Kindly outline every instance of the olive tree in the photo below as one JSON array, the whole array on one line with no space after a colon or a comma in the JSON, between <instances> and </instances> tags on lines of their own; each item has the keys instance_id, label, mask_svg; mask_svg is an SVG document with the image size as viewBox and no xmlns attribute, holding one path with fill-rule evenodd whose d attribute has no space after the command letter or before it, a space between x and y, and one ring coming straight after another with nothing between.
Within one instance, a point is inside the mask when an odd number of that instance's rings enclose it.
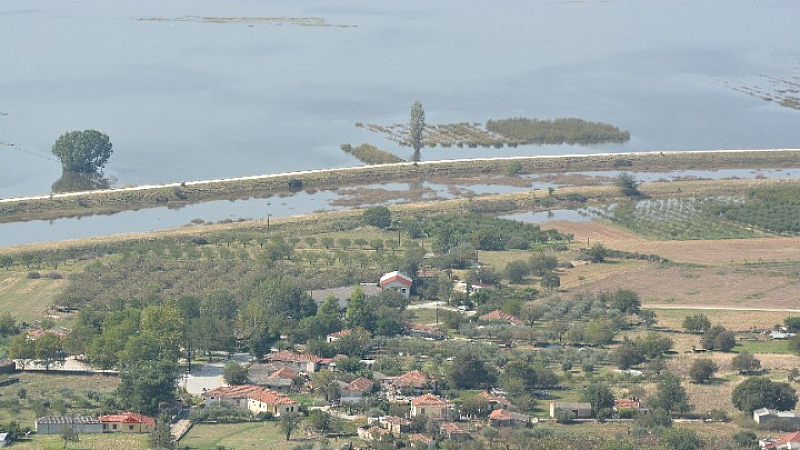
<instances>
[{"instance_id":1,"label":"olive tree","mask_svg":"<svg viewBox=\"0 0 800 450\"><path fill-rule=\"evenodd\" d=\"M409 140L414 152L412 159L416 162L420 160L420 150L423 145L423 134L425 126L425 112L422 103L419 101L415 101L412 107L409 118Z\"/></svg>"}]
</instances>

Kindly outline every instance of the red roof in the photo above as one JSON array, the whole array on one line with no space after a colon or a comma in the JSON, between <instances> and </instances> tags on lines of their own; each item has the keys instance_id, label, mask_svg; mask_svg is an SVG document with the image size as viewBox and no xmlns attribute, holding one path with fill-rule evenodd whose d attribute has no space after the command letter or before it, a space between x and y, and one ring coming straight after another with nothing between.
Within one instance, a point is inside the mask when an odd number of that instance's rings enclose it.
<instances>
[{"instance_id":1,"label":"red roof","mask_svg":"<svg viewBox=\"0 0 800 450\"><path fill-rule=\"evenodd\" d=\"M488 418L492 420L505 421L509 421L513 420L518 421L527 421L530 419L527 416L507 410L503 409L499 409L491 412Z\"/></svg>"},{"instance_id":2,"label":"red roof","mask_svg":"<svg viewBox=\"0 0 800 450\"><path fill-rule=\"evenodd\" d=\"M493 320L504 321L516 325L524 324L521 320L510 314L504 312L500 310L495 310L480 317L480 319L489 321Z\"/></svg>"},{"instance_id":3,"label":"red roof","mask_svg":"<svg viewBox=\"0 0 800 450\"><path fill-rule=\"evenodd\" d=\"M129 412L112 415L104 415L99 417L99 421L106 423L115 423L136 424L140 423L149 425L155 428L155 420L148 416L143 415L139 413Z\"/></svg>"},{"instance_id":4,"label":"red roof","mask_svg":"<svg viewBox=\"0 0 800 450\"><path fill-rule=\"evenodd\" d=\"M348 384L345 389L349 391L358 392L363 392L371 390L375 384L372 381L364 377L359 377Z\"/></svg>"},{"instance_id":5,"label":"red roof","mask_svg":"<svg viewBox=\"0 0 800 450\"><path fill-rule=\"evenodd\" d=\"M265 360L272 361L295 362L312 362L317 363L321 362L322 358L314 355L305 354L297 353L286 350L279 350L281 351L271 352L264 357Z\"/></svg>"},{"instance_id":6,"label":"red roof","mask_svg":"<svg viewBox=\"0 0 800 450\"><path fill-rule=\"evenodd\" d=\"M395 379L391 386L398 388L406 388L411 387L418 388L422 388L431 383L434 379L424 372L417 370L413 370L402 375Z\"/></svg>"},{"instance_id":7,"label":"red roof","mask_svg":"<svg viewBox=\"0 0 800 450\"><path fill-rule=\"evenodd\" d=\"M494 395L486 391L482 391L477 397L480 399L485 400L489 403L496 403L501 404L505 406L510 406L511 402L508 400L506 398Z\"/></svg>"},{"instance_id":8,"label":"red roof","mask_svg":"<svg viewBox=\"0 0 800 450\"><path fill-rule=\"evenodd\" d=\"M616 399L614 406L615 408L628 409L641 409L641 402L636 400L628 399Z\"/></svg>"},{"instance_id":9,"label":"red roof","mask_svg":"<svg viewBox=\"0 0 800 450\"><path fill-rule=\"evenodd\" d=\"M209 397L233 399L242 399L247 398L253 392L262 389L260 386L252 385L240 385L236 386L225 386L203 392L202 397Z\"/></svg>"},{"instance_id":10,"label":"red roof","mask_svg":"<svg viewBox=\"0 0 800 450\"><path fill-rule=\"evenodd\" d=\"M411 400L412 405L419 406L435 406L444 407L449 405L449 402L429 393L416 398Z\"/></svg>"},{"instance_id":11,"label":"red roof","mask_svg":"<svg viewBox=\"0 0 800 450\"><path fill-rule=\"evenodd\" d=\"M253 399L270 405L291 404L296 404L298 403L287 396L281 393L265 388L261 388L260 390L252 393L248 396L248 399Z\"/></svg>"},{"instance_id":12,"label":"red roof","mask_svg":"<svg viewBox=\"0 0 800 450\"><path fill-rule=\"evenodd\" d=\"M380 286L383 286L389 283L396 281L401 283L410 287L413 283L413 280L408 276L404 274L397 271L395 271L383 275L379 281Z\"/></svg>"},{"instance_id":13,"label":"red roof","mask_svg":"<svg viewBox=\"0 0 800 450\"><path fill-rule=\"evenodd\" d=\"M283 368L276 371L269 375L267 379L293 379L297 378L299 374L295 371L287 368Z\"/></svg>"},{"instance_id":14,"label":"red roof","mask_svg":"<svg viewBox=\"0 0 800 450\"><path fill-rule=\"evenodd\" d=\"M449 434L462 434L467 432L455 423L449 422L440 424L439 428L440 430Z\"/></svg>"},{"instance_id":15,"label":"red roof","mask_svg":"<svg viewBox=\"0 0 800 450\"><path fill-rule=\"evenodd\" d=\"M348 329L343 329L345 330L338 331L334 333L328 334L328 337L335 337L339 338L343 337L348 336L351 334L352 330Z\"/></svg>"},{"instance_id":16,"label":"red roof","mask_svg":"<svg viewBox=\"0 0 800 450\"><path fill-rule=\"evenodd\" d=\"M796 443L800 442L800 431L796 432L786 433L779 436L779 438L771 442L767 442L764 447L766 449L770 449L790 443Z\"/></svg>"}]
</instances>

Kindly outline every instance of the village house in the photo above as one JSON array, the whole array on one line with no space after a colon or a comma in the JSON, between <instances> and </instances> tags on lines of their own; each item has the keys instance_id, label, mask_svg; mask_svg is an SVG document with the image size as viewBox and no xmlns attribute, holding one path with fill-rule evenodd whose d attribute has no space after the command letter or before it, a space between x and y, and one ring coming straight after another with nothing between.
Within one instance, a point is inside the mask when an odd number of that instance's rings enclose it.
<instances>
[{"instance_id":1,"label":"village house","mask_svg":"<svg viewBox=\"0 0 800 450\"><path fill-rule=\"evenodd\" d=\"M248 397L248 408L253 414L270 413L275 417L279 417L283 414L299 411L299 404L284 394L269 389L261 388L261 390L251 393Z\"/></svg>"},{"instance_id":2,"label":"village house","mask_svg":"<svg viewBox=\"0 0 800 450\"><path fill-rule=\"evenodd\" d=\"M524 428L528 426L530 422L530 418L526 415L514 412L504 409L499 409L492 411L489 415L489 421L492 426L499 427Z\"/></svg>"},{"instance_id":3,"label":"village house","mask_svg":"<svg viewBox=\"0 0 800 450\"><path fill-rule=\"evenodd\" d=\"M495 289L492 285L479 282L472 282L468 283L463 281L460 281L454 284L453 290L456 292L467 293L468 291L473 292L482 289Z\"/></svg>"},{"instance_id":4,"label":"village house","mask_svg":"<svg viewBox=\"0 0 800 450\"><path fill-rule=\"evenodd\" d=\"M303 354L284 350L270 352L270 353L264 356L263 360L268 363L280 368L288 368L307 373L312 373L318 371L321 364L322 358L312 355Z\"/></svg>"},{"instance_id":5,"label":"village house","mask_svg":"<svg viewBox=\"0 0 800 450\"><path fill-rule=\"evenodd\" d=\"M117 414L100 416L99 419L102 424L103 432L141 433L150 433L155 429L156 423L154 419L139 413L128 412Z\"/></svg>"},{"instance_id":6,"label":"village house","mask_svg":"<svg viewBox=\"0 0 800 450\"><path fill-rule=\"evenodd\" d=\"M36 419L34 428L37 434L46 435L60 434L66 428L73 430L80 434L94 434L103 432L103 426L101 422L97 417L83 416L47 416Z\"/></svg>"},{"instance_id":7,"label":"village house","mask_svg":"<svg viewBox=\"0 0 800 450\"><path fill-rule=\"evenodd\" d=\"M483 391L476 397L480 400L485 400L491 409L510 408L512 405L510 401L503 397L495 395L487 391Z\"/></svg>"},{"instance_id":8,"label":"village house","mask_svg":"<svg viewBox=\"0 0 800 450\"><path fill-rule=\"evenodd\" d=\"M646 411L647 409L640 400L628 399L627 397L622 399L615 399L614 404L612 410L618 413L620 412L629 411L633 412L642 411Z\"/></svg>"},{"instance_id":9,"label":"village house","mask_svg":"<svg viewBox=\"0 0 800 450\"><path fill-rule=\"evenodd\" d=\"M408 299L410 297L411 287L413 283L412 278L405 274L398 271L394 271L385 274L379 278L379 286L384 290L393 290L401 294L404 298Z\"/></svg>"},{"instance_id":10,"label":"village house","mask_svg":"<svg viewBox=\"0 0 800 450\"><path fill-rule=\"evenodd\" d=\"M449 411L451 404L447 401L440 398L432 394L429 393L415 398L411 400L411 409L410 413L411 417L423 416L427 418L441 420L446 420L449 415Z\"/></svg>"},{"instance_id":11,"label":"village house","mask_svg":"<svg viewBox=\"0 0 800 450\"><path fill-rule=\"evenodd\" d=\"M394 379L391 383L390 390L395 393L408 393L419 394L424 390L435 389L436 381L433 377L419 370L413 370L402 375Z\"/></svg>"},{"instance_id":12,"label":"village house","mask_svg":"<svg viewBox=\"0 0 800 450\"><path fill-rule=\"evenodd\" d=\"M592 412L591 405L587 402L550 402L550 418L556 418L556 411L561 410L571 411L574 415L576 419L587 419L592 417Z\"/></svg>"},{"instance_id":13,"label":"village house","mask_svg":"<svg viewBox=\"0 0 800 450\"><path fill-rule=\"evenodd\" d=\"M381 416L375 420L378 426L388 430L393 436L400 437L404 433L410 431L410 426L411 422L407 419L395 416Z\"/></svg>"},{"instance_id":14,"label":"village house","mask_svg":"<svg viewBox=\"0 0 800 450\"><path fill-rule=\"evenodd\" d=\"M345 403L356 403L362 400L364 396L372 392L374 386L374 382L364 377L359 377L340 389L340 402Z\"/></svg>"},{"instance_id":15,"label":"village house","mask_svg":"<svg viewBox=\"0 0 800 450\"><path fill-rule=\"evenodd\" d=\"M490 321L505 322L509 324L518 326L524 324L523 321L510 314L504 312L500 310L495 310L483 315L479 317L479 320L486 321Z\"/></svg>"},{"instance_id":16,"label":"village house","mask_svg":"<svg viewBox=\"0 0 800 450\"><path fill-rule=\"evenodd\" d=\"M785 433L776 438L772 437L768 437L758 442L761 449L770 450L795 450L800 449L800 432L794 432L790 433Z\"/></svg>"},{"instance_id":17,"label":"village house","mask_svg":"<svg viewBox=\"0 0 800 450\"><path fill-rule=\"evenodd\" d=\"M287 368L283 368L277 370L270 374L267 378L263 380L261 384L270 388L277 389L282 389L289 390L294 386L299 376L298 372L292 369Z\"/></svg>"},{"instance_id":18,"label":"village house","mask_svg":"<svg viewBox=\"0 0 800 450\"><path fill-rule=\"evenodd\" d=\"M780 421L796 426L800 425L800 412L796 411L779 411L772 409L762 408L753 411L753 420L760 425L765 424L769 422Z\"/></svg>"},{"instance_id":19,"label":"village house","mask_svg":"<svg viewBox=\"0 0 800 450\"><path fill-rule=\"evenodd\" d=\"M224 404L236 409L248 409L248 397L253 393L262 389L260 386L253 385L225 386L203 392L202 397L206 406L207 407Z\"/></svg>"},{"instance_id":20,"label":"village house","mask_svg":"<svg viewBox=\"0 0 800 450\"><path fill-rule=\"evenodd\" d=\"M462 442L471 439L470 433L462 428L458 424L451 422L440 424L439 429L440 433L449 440L457 442Z\"/></svg>"},{"instance_id":21,"label":"village house","mask_svg":"<svg viewBox=\"0 0 800 450\"><path fill-rule=\"evenodd\" d=\"M358 428L357 433L358 437L366 441L388 441L392 439L392 436L389 430L376 426L363 426Z\"/></svg>"},{"instance_id":22,"label":"village house","mask_svg":"<svg viewBox=\"0 0 800 450\"><path fill-rule=\"evenodd\" d=\"M328 343L332 343L338 340L343 337L348 336L352 333L350 329L343 329L345 330L338 331L327 335L326 338L326 342Z\"/></svg>"},{"instance_id":23,"label":"village house","mask_svg":"<svg viewBox=\"0 0 800 450\"><path fill-rule=\"evenodd\" d=\"M433 438L426 436L422 434L412 434L408 439L410 448L414 449L425 450L432 450L436 448L436 442Z\"/></svg>"}]
</instances>

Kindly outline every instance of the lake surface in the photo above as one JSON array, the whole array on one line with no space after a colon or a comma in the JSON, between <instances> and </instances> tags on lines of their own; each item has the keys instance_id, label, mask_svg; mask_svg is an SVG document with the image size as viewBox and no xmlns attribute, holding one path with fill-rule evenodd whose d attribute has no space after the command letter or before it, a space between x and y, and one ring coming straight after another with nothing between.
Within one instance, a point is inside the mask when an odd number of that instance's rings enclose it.
<instances>
[{"instance_id":1,"label":"lake surface","mask_svg":"<svg viewBox=\"0 0 800 450\"><path fill-rule=\"evenodd\" d=\"M60 165L49 156L55 138L67 130L95 128L110 134L115 150L106 171L118 186L238 176L360 164L338 148L341 143L372 143L406 158L410 151L353 125L357 122L386 124L406 122L414 99L423 101L428 123L483 122L488 119L521 116L542 118L575 117L610 123L631 132L631 141L623 145L575 146L525 146L512 149L424 149L423 159L612 151L798 147L800 140L800 112L730 89L741 84L769 83L764 75L797 82L800 70L800 1L705 0L700 2L666 2L662 0L593 1L445 0L432 1L244 0L229 1L5 0L0 4L0 197L42 194L60 177ZM317 18L326 26L300 26L296 22L269 18ZM214 203L214 216L239 214L226 202ZM196 17L238 17L245 21L210 23ZM135 211L127 220L135 223L148 213Z\"/></svg>"}]
</instances>

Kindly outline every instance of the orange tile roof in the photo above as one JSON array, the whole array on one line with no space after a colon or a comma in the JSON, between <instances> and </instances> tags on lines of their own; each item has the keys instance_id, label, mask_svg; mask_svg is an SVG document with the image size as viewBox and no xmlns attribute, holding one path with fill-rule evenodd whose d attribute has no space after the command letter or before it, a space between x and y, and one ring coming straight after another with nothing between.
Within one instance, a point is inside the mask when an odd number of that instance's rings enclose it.
<instances>
[{"instance_id":1,"label":"orange tile roof","mask_svg":"<svg viewBox=\"0 0 800 450\"><path fill-rule=\"evenodd\" d=\"M299 374L295 371L291 369L287 368L283 368L276 371L269 375L268 379L274 380L275 379L293 379L297 378Z\"/></svg>"},{"instance_id":2,"label":"orange tile roof","mask_svg":"<svg viewBox=\"0 0 800 450\"><path fill-rule=\"evenodd\" d=\"M338 331L334 333L328 334L328 337L339 337L337 338L348 336L351 334L352 330L348 329L343 329L345 330Z\"/></svg>"},{"instance_id":3,"label":"orange tile roof","mask_svg":"<svg viewBox=\"0 0 800 450\"><path fill-rule=\"evenodd\" d=\"M349 391L359 392L363 392L371 390L375 384L372 381L364 377L359 377L348 384L345 389Z\"/></svg>"},{"instance_id":4,"label":"orange tile roof","mask_svg":"<svg viewBox=\"0 0 800 450\"><path fill-rule=\"evenodd\" d=\"M413 370L400 376L392 382L392 386L399 388L406 388L408 387L421 388L429 384L434 379L424 372L417 370Z\"/></svg>"},{"instance_id":5,"label":"orange tile roof","mask_svg":"<svg viewBox=\"0 0 800 450\"><path fill-rule=\"evenodd\" d=\"M122 423L131 424L140 423L149 425L155 427L155 420L148 416L143 415L139 413L129 412L112 415L104 415L99 417L99 421L107 423Z\"/></svg>"},{"instance_id":6,"label":"orange tile roof","mask_svg":"<svg viewBox=\"0 0 800 450\"><path fill-rule=\"evenodd\" d=\"M297 402L283 394L266 388L262 388L258 391L252 392L248 397L248 399L252 399L271 405L282 405L297 404Z\"/></svg>"},{"instance_id":7,"label":"orange tile roof","mask_svg":"<svg viewBox=\"0 0 800 450\"><path fill-rule=\"evenodd\" d=\"M243 399L248 397L253 392L262 389L260 386L252 385L239 385L237 386L225 386L204 392L203 391L202 397L212 397L234 399Z\"/></svg>"},{"instance_id":8,"label":"orange tile roof","mask_svg":"<svg viewBox=\"0 0 800 450\"><path fill-rule=\"evenodd\" d=\"M466 431L461 428L458 424L450 422L446 423L442 423L439 427L440 430L450 434L462 433L466 433Z\"/></svg>"},{"instance_id":9,"label":"orange tile roof","mask_svg":"<svg viewBox=\"0 0 800 450\"><path fill-rule=\"evenodd\" d=\"M394 281L397 281L405 285L410 286L413 284L413 280L407 275L397 271L393 271L382 276L379 281L380 286L383 286Z\"/></svg>"},{"instance_id":10,"label":"orange tile roof","mask_svg":"<svg viewBox=\"0 0 800 450\"><path fill-rule=\"evenodd\" d=\"M509 407L512 403L508 400L506 398L494 395L486 391L482 391L477 397L480 399L485 400L489 403L496 403L501 404Z\"/></svg>"},{"instance_id":11,"label":"orange tile roof","mask_svg":"<svg viewBox=\"0 0 800 450\"><path fill-rule=\"evenodd\" d=\"M420 434L414 434L408 437L409 441L412 441L421 442L425 444L429 444L434 442L434 439L431 438L427 436Z\"/></svg>"},{"instance_id":12,"label":"orange tile roof","mask_svg":"<svg viewBox=\"0 0 800 450\"><path fill-rule=\"evenodd\" d=\"M505 321L515 325L519 325L524 323L524 322L512 315L504 312L500 310L495 310L480 317L480 319L489 321L494 320Z\"/></svg>"},{"instance_id":13,"label":"orange tile roof","mask_svg":"<svg viewBox=\"0 0 800 450\"><path fill-rule=\"evenodd\" d=\"M618 408L627 409L638 409L642 406L640 401L624 398L626 399L616 399L615 402L614 407Z\"/></svg>"},{"instance_id":14,"label":"orange tile roof","mask_svg":"<svg viewBox=\"0 0 800 450\"><path fill-rule=\"evenodd\" d=\"M308 361L318 363L323 359L319 357L314 355L297 353L286 350L282 350L275 352L271 352L264 357L265 360L272 361L299 362L304 362Z\"/></svg>"},{"instance_id":15,"label":"orange tile roof","mask_svg":"<svg viewBox=\"0 0 800 450\"><path fill-rule=\"evenodd\" d=\"M412 405L419 406L448 406L451 404L449 402L438 397L429 393L416 398L411 400Z\"/></svg>"}]
</instances>

